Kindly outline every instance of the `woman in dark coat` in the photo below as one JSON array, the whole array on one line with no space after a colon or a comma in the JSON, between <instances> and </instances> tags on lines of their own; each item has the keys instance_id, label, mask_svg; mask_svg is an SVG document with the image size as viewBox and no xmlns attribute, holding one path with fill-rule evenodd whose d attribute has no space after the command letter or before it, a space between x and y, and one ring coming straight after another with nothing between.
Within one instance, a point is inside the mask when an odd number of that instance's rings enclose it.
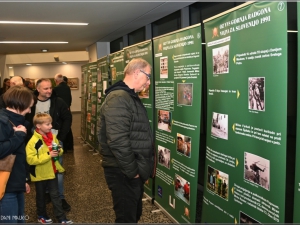
<instances>
[{"instance_id":1,"label":"woman in dark coat","mask_svg":"<svg viewBox=\"0 0 300 225\"><path fill-rule=\"evenodd\" d=\"M24 192L28 193L30 192L30 188L26 181L26 163L25 140L27 131L26 128L25 114L29 113L34 102L34 98L31 92L26 87L14 86L7 90L3 97L5 103L7 107L0 110L0 160L11 154L16 155L15 161L7 183L4 196L0 201L0 212L1 218L0 223L24 223L25 221L24 209L25 203L24 196Z\"/></svg>"}]
</instances>

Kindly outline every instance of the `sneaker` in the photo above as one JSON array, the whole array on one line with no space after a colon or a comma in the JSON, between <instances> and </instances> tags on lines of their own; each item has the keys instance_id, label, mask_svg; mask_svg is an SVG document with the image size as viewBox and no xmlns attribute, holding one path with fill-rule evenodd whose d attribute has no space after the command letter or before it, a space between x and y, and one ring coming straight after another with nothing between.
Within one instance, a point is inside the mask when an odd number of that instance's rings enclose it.
<instances>
[{"instance_id":1,"label":"sneaker","mask_svg":"<svg viewBox=\"0 0 300 225\"><path fill-rule=\"evenodd\" d=\"M63 210L68 212L69 211L71 210L71 206L67 203L65 199L61 199L62 203Z\"/></svg>"},{"instance_id":2,"label":"sneaker","mask_svg":"<svg viewBox=\"0 0 300 225\"><path fill-rule=\"evenodd\" d=\"M73 221L72 221L68 219L64 219L66 220L61 220L60 223L65 224L73 224Z\"/></svg>"},{"instance_id":3,"label":"sneaker","mask_svg":"<svg viewBox=\"0 0 300 225\"><path fill-rule=\"evenodd\" d=\"M38 222L44 224L49 224L53 223L52 219L47 217L41 216L38 217Z\"/></svg>"}]
</instances>

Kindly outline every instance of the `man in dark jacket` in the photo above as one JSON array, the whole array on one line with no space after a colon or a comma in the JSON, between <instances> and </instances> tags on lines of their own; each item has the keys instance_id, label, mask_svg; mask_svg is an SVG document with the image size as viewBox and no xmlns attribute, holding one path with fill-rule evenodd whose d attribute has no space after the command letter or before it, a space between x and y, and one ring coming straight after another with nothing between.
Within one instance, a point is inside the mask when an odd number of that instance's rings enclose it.
<instances>
[{"instance_id":1,"label":"man in dark jacket","mask_svg":"<svg viewBox=\"0 0 300 225\"><path fill-rule=\"evenodd\" d=\"M154 176L155 165L155 153L151 128L149 122L145 108L138 96L138 93L150 85L151 67L148 62L139 58L130 61L124 70L125 77L123 81L118 82L106 90L106 98L100 110L100 128L98 136L100 147L100 152L103 158L102 163L107 184L112 193L114 207L116 218L115 223L137 223L142 213L142 198L144 190L143 184L151 177Z\"/></svg>"},{"instance_id":2,"label":"man in dark jacket","mask_svg":"<svg viewBox=\"0 0 300 225\"><path fill-rule=\"evenodd\" d=\"M62 74L58 73L59 74L56 74L54 78L56 85L57 86L53 88L53 92L55 92L56 96L59 97L64 100L64 101L67 105L70 111L70 108L72 101L71 89L70 88L64 80L64 76ZM74 149L74 145L73 136L71 128L70 127L70 131L68 133L64 143L63 150L64 148L64 153L67 153L67 151L73 151Z\"/></svg>"},{"instance_id":3,"label":"man in dark jacket","mask_svg":"<svg viewBox=\"0 0 300 225\"><path fill-rule=\"evenodd\" d=\"M66 137L70 129L72 121L72 116L67 105L62 99L58 97L54 94L52 94L52 85L50 79L41 79L37 80L36 86L36 90L34 93L37 97L37 101L35 105L31 109L31 113L27 114L26 117L27 121L29 121L31 126L27 134L30 134L30 138L32 136L32 132L33 124L33 118L36 113L47 113L51 115L52 119L52 129L55 134L57 134L57 139L63 143L66 139ZM58 174L58 181L60 198L62 199L62 204L65 211L69 211L71 208L69 204L66 201L64 197L63 180L63 174ZM62 165L62 157L60 157L60 162Z\"/></svg>"}]
</instances>

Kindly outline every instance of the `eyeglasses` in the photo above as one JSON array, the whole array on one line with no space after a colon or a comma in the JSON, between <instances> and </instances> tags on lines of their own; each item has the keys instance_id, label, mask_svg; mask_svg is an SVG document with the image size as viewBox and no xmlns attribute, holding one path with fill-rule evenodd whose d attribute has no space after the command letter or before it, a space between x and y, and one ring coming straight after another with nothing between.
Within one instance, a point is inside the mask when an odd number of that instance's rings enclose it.
<instances>
[{"instance_id":1,"label":"eyeglasses","mask_svg":"<svg viewBox=\"0 0 300 225\"><path fill-rule=\"evenodd\" d=\"M151 76L151 74L149 74L140 69L140 72L144 73L147 77L147 80L150 80Z\"/></svg>"}]
</instances>

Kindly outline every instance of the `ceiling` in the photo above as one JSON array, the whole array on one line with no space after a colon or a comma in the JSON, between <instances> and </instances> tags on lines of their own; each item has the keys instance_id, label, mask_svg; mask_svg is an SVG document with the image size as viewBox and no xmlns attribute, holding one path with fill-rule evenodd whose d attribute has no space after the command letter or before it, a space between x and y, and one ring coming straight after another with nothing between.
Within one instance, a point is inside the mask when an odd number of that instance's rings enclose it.
<instances>
[{"instance_id":1,"label":"ceiling","mask_svg":"<svg viewBox=\"0 0 300 225\"><path fill-rule=\"evenodd\" d=\"M0 24L0 41L67 41L68 44L0 44L0 54L40 53L42 49L49 49L49 52L84 51L88 47L96 42L110 42L148 24L149 24L165 16L189 5L197 1L188 1L180 2L172 0L172 2L168 1L158 1L152 0L151 2L133 1L96 1L67 1L61 2L60 1L34 1L28 2L24 1L14 2L0 2L0 20L11 21L27 21L50 22L72 22L89 23L89 26L73 26L51 25L22 25Z\"/></svg>"}]
</instances>

